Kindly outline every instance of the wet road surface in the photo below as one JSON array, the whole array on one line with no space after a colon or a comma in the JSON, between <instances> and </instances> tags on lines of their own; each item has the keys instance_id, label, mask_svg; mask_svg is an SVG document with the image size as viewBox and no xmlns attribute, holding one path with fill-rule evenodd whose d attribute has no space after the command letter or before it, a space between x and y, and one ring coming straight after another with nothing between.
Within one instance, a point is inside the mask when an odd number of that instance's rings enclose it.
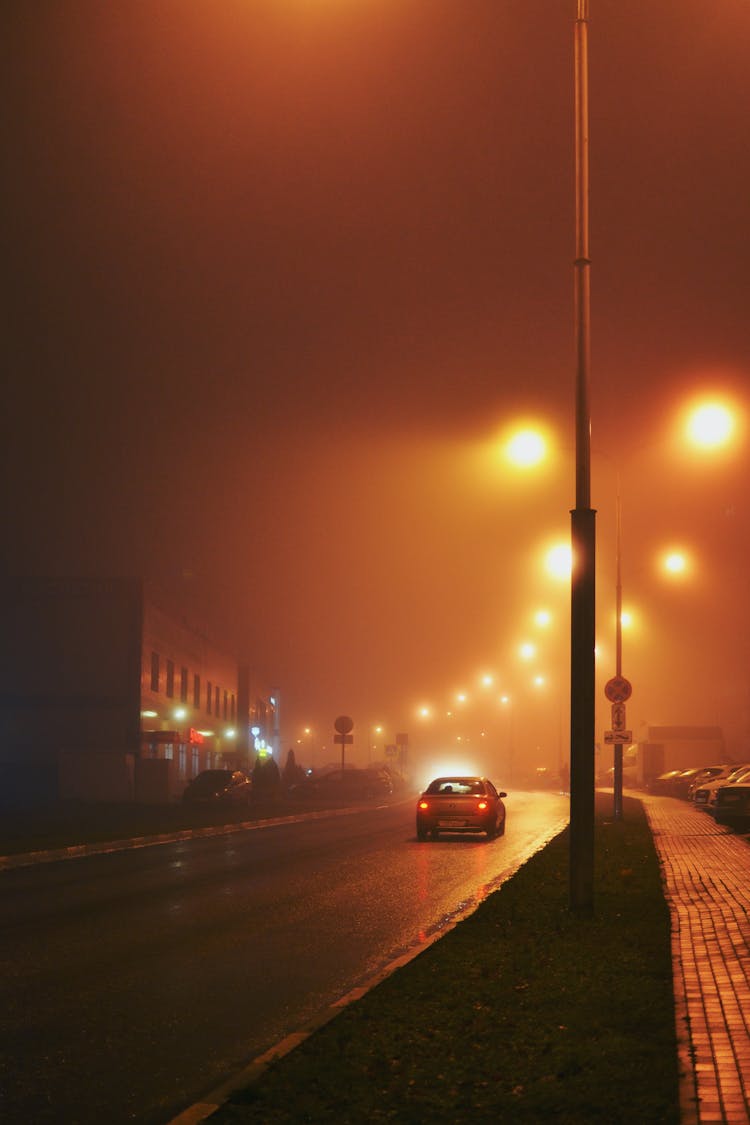
<instances>
[{"instance_id":1,"label":"wet road surface","mask_svg":"<svg viewBox=\"0 0 750 1125\"><path fill-rule=\"evenodd\" d=\"M3 1117L6 1122L161 1125L206 1091L440 927L462 906L483 895L488 885L510 873L567 819L568 800L556 794L516 794L509 798L507 835L491 842L471 835L418 844L414 831L414 801L321 820L296 822L212 839L190 841L9 871L0 874L0 951L4 999L1 1010Z\"/></svg>"}]
</instances>

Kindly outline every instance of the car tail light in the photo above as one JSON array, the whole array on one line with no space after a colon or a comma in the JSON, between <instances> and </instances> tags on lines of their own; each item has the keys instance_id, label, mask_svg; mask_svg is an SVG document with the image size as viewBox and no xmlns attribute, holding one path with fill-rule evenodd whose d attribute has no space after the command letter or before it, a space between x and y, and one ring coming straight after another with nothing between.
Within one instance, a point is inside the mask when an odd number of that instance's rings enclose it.
<instances>
[{"instance_id":1,"label":"car tail light","mask_svg":"<svg viewBox=\"0 0 750 1125\"><path fill-rule=\"evenodd\" d=\"M421 802L420 800L418 807L423 810L427 810L429 807L429 805L427 801L422 800Z\"/></svg>"},{"instance_id":2,"label":"car tail light","mask_svg":"<svg viewBox=\"0 0 750 1125\"><path fill-rule=\"evenodd\" d=\"M482 811L486 810L489 806L487 800L483 799L478 802L478 809Z\"/></svg>"}]
</instances>

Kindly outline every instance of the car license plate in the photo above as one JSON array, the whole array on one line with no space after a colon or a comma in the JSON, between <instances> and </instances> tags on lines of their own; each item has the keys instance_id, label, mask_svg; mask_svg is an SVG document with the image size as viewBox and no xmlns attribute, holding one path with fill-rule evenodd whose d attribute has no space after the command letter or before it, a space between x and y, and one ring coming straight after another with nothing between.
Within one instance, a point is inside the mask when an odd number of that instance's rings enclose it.
<instances>
[{"instance_id":1,"label":"car license plate","mask_svg":"<svg viewBox=\"0 0 750 1125\"><path fill-rule=\"evenodd\" d=\"M465 819L458 817L444 817L437 822L440 827L465 827L467 823Z\"/></svg>"}]
</instances>

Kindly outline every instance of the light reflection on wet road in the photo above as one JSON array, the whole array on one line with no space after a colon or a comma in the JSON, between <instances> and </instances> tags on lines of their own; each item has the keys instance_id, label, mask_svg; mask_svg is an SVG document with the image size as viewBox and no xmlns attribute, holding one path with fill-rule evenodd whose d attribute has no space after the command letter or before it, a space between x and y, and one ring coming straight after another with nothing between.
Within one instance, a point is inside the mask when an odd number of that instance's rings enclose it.
<instances>
[{"instance_id":1,"label":"light reflection on wet road","mask_svg":"<svg viewBox=\"0 0 750 1125\"><path fill-rule=\"evenodd\" d=\"M507 835L494 841L465 836L418 844L414 832L414 801L353 815L276 826L260 830L3 872L0 912L5 1003L2 1009L4 1120L16 1122L119 1122L162 1123L231 1073L419 942L512 871L565 823L569 805L562 795L518 793L509 798Z\"/></svg>"}]
</instances>

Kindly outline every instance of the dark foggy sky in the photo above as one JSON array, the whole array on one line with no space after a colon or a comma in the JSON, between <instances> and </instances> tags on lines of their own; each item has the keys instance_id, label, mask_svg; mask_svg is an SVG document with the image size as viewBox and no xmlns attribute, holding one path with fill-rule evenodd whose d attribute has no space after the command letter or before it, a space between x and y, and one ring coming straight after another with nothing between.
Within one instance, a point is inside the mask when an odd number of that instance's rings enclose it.
<instances>
[{"instance_id":1,"label":"dark foggy sky","mask_svg":"<svg viewBox=\"0 0 750 1125\"><path fill-rule=\"evenodd\" d=\"M549 655L559 682L565 681L567 594L549 586L536 561L545 540L567 537L572 504L573 0L39 0L5 0L1 18L6 271L5 566L11 573L142 573L175 587L216 632L221 628L284 693L285 743L307 722L324 731L339 712L411 731L414 705L426 698L438 704L489 666L510 684L520 675L512 655L536 603L553 603L559 617ZM625 665L635 683L631 722L724 721L739 737L748 735L747 444L734 459L679 458L669 440L678 405L700 388L748 399L750 7L742 0L590 0L594 504L600 509L599 634L611 654L615 464L622 472L625 600L637 592L643 628L625 647ZM534 477L512 478L492 455L492 442L511 418L542 417L555 433L557 459ZM691 581L667 588L651 579L651 551L667 540L692 546L697 566Z\"/></svg>"}]
</instances>

